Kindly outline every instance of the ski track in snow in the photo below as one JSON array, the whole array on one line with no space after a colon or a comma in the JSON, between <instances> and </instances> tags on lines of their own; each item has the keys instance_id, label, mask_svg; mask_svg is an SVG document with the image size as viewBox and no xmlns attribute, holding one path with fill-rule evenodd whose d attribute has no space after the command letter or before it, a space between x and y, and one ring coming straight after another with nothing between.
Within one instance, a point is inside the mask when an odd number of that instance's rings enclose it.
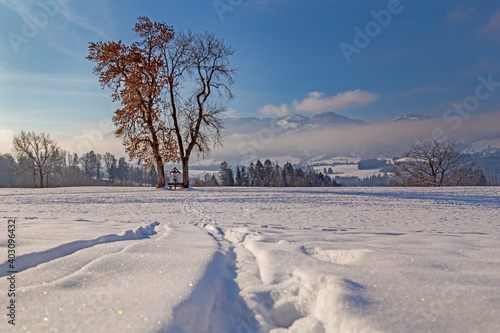
<instances>
[{"instance_id":1,"label":"ski track in snow","mask_svg":"<svg viewBox=\"0 0 500 333\"><path fill-rule=\"evenodd\" d=\"M19 326L7 326L8 331L31 332L222 332L399 332L422 331L457 332L500 332L500 213L500 191L496 188L400 189L387 188L293 189L212 188L183 191L120 188L35 189L0 190L0 216L16 216L18 245L17 268ZM0 292L5 295L7 261L0 264ZM6 239L1 236L0 248L5 249Z\"/></svg>"},{"instance_id":2,"label":"ski track in snow","mask_svg":"<svg viewBox=\"0 0 500 333\"><path fill-rule=\"evenodd\" d=\"M101 236L92 240L85 240L70 242L42 252L39 252L22 255L16 258L16 270L18 274L25 270L56 259L70 255L78 251L92 247L101 244L132 240L144 239L156 234L154 228L160 224L156 222L144 227L140 227L134 230L129 230L120 235L113 234ZM5 262L0 265L0 278L8 275L9 267L9 262Z\"/></svg>"}]
</instances>

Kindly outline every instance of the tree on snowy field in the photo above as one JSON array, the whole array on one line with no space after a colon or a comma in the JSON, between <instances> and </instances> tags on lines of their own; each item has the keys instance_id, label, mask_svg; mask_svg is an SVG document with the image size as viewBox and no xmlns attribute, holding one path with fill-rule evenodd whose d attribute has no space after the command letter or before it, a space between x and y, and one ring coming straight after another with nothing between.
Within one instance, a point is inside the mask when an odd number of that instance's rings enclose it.
<instances>
[{"instance_id":1,"label":"tree on snowy field","mask_svg":"<svg viewBox=\"0 0 500 333\"><path fill-rule=\"evenodd\" d=\"M163 51L164 75L167 79L166 99L164 105L170 116L170 125L174 131L180 159L182 164L183 188L189 187L189 162L191 155L195 153L204 158L208 156L212 146L221 145L223 125L222 116L226 109L225 105L233 96L229 87L233 82L233 76L236 70L229 68L229 58L235 52L220 39L214 32L199 33L190 32L177 34L172 42L165 45ZM188 84L193 87L187 90L184 84Z\"/></svg>"},{"instance_id":2,"label":"tree on snowy field","mask_svg":"<svg viewBox=\"0 0 500 333\"><path fill-rule=\"evenodd\" d=\"M113 183L117 173L117 161L114 155L108 152L106 152L103 157L104 165L108 180Z\"/></svg>"},{"instance_id":3,"label":"tree on snowy field","mask_svg":"<svg viewBox=\"0 0 500 333\"><path fill-rule=\"evenodd\" d=\"M17 170L17 166L16 162L12 156L8 154L3 154L5 155L0 154L0 187L9 186L14 185L16 170Z\"/></svg>"},{"instance_id":4,"label":"tree on snowy field","mask_svg":"<svg viewBox=\"0 0 500 333\"><path fill-rule=\"evenodd\" d=\"M231 168L226 161L225 161L221 163L219 170L219 177L221 182L221 186L234 186L235 184L233 174L233 172Z\"/></svg>"},{"instance_id":5,"label":"tree on snowy field","mask_svg":"<svg viewBox=\"0 0 500 333\"><path fill-rule=\"evenodd\" d=\"M137 159L139 164L150 166L153 160L158 171L158 187L164 187L166 183L164 168L164 163L168 161L177 162L178 158L176 143L173 130L166 125L167 121L163 112L162 103L162 94L169 80L165 75L164 68L163 51L174 36L173 28L165 24L153 23L146 17L141 17L133 29L140 40L128 46L121 41L90 43L88 59L96 63L94 73L99 75L99 81L102 87L111 88L113 100L121 102L121 108L116 110L112 121L117 127L115 134L119 137L123 138L126 151L131 159Z\"/></svg>"},{"instance_id":6,"label":"tree on snowy field","mask_svg":"<svg viewBox=\"0 0 500 333\"><path fill-rule=\"evenodd\" d=\"M283 187L285 186L283 177L280 166L277 164L276 164L273 171L272 172L272 178L270 184L270 186L275 187Z\"/></svg>"},{"instance_id":7,"label":"tree on snowy field","mask_svg":"<svg viewBox=\"0 0 500 333\"><path fill-rule=\"evenodd\" d=\"M241 179L242 183L241 186L249 186L249 179L247 171L245 167L243 165L241 168Z\"/></svg>"},{"instance_id":8,"label":"tree on snowy field","mask_svg":"<svg viewBox=\"0 0 500 333\"><path fill-rule=\"evenodd\" d=\"M90 151L90 152L84 154L80 159L81 164L84 172L90 177L96 177L98 168L97 165L98 158L94 151Z\"/></svg>"},{"instance_id":9,"label":"tree on snowy field","mask_svg":"<svg viewBox=\"0 0 500 333\"><path fill-rule=\"evenodd\" d=\"M264 186L268 187L270 186L273 174L273 166L272 162L268 159L266 159L264 163L264 173L265 177L264 178Z\"/></svg>"},{"instance_id":10,"label":"tree on snowy field","mask_svg":"<svg viewBox=\"0 0 500 333\"><path fill-rule=\"evenodd\" d=\"M49 134L43 133L38 134L33 132L27 132L21 131L20 134L14 136L13 143L14 151L24 167L23 171L32 170L34 177L38 177L39 181L38 184L42 189L44 186L44 177L47 176L47 183L49 174L62 162L63 157L57 144L54 140L51 139ZM36 179L35 181L35 188L36 186Z\"/></svg>"},{"instance_id":11,"label":"tree on snowy field","mask_svg":"<svg viewBox=\"0 0 500 333\"><path fill-rule=\"evenodd\" d=\"M129 174L130 172L128 164L125 159L124 157L121 157L118 162L117 173L117 175L122 185L127 181L129 180Z\"/></svg>"},{"instance_id":12,"label":"tree on snowy field","mask_svg":"<svg viewBox=\"0 0 500 333\"><path fill-rule=\"evenodd\" d=\"M244 180L240 169L239 166L237 166L236 171L235 185L238 186L243 186L244 184Z\"/></svg>"},{"instance_id":13,"label":"tree on snowy field","mask_svg":"<svg viewBox=\"0 0 500 333\"><path fill-rule=\"evenodd\" d=\"M411 147L401 162L396 162L397 166L395 169L395 178L398 184L409 186L458 186L465 182L470 175L473 167L465 161L460 153L456 151L456 145L453 143L434 141L426 141Z\"/></svg>"},{"instance_id":14,"label":"tree on snowy field","mask_svg":"<svg viewBox=\"0 0 500 333\"><path fill-rule=\"evenodd\" d=\"M293 167L291 163L289 162L287 162L284 166L283 168L282 175L285 187L290 187L295 185L295 172Z\"/></svg>"}]
</instances>

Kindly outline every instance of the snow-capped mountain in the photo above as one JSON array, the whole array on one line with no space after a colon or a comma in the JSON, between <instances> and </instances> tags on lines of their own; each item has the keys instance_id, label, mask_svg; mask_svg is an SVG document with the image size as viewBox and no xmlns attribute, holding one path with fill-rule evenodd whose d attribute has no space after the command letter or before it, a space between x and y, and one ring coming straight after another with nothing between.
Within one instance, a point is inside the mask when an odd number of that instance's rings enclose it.
<instances>
[{"instance_id":1,"label":"snow-capped mountain","mask_svg":"<svg viewBox=\"0 0 500 333\"><path fill-rule=\"evenodd\" d=\"M285 116L284 116L277 119L275 125L280 127L281 128L286 130L293 129L299 129L309 124L310 120L309 118L304 116L293 114Z\"/></svg>"},{"instance_id":2,"label":"snow-capped mountain","mask_svg":"<svg viewBox=\"0 0 500 333\"><path fill-rule=\"evenodd\" d=\"M345 116L340 115L333 112L325 112L320 114L315 115L310 119L310 123L314 126L318 126L341 125L356 124L358 125L367 124L363 121L349 118Z\"/></svg>"},{"instance_id":3,"label":"snow-capped mountain","mask_svg":"<svg viewBox=\"0 0 500 333\"><path fill-rule=\"evenodd\" d=\"M393 119L389 122L408 121L416 121L423 120L432 119L432 117L428 115L411 113L412 114L410 114Z\"/></svg>"},{"instance_id":4,"label":"snow-capped mountain","mask_svg":"<svg viewBox=\"0 0 500 333\"><path fill-rule=\"evenodd\" d=\"M331 112L323 112L325 113L315 115L310 118L302 115L292 114L277 118L266 118L260 119L255 117L235 118L229 118L225 119L226 134L229 135L239 133L254 133L265 127L278 127L286 131L296 131L319 128L339 126L354 124L357 125L367 124L360 120L353 119Z\"/></svg>"}]
</instances>

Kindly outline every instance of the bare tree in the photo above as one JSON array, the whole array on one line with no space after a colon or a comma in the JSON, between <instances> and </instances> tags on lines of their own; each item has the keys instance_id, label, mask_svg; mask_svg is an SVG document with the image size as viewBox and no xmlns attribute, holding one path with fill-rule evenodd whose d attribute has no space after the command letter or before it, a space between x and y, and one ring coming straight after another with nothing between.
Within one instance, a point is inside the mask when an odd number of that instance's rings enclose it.
<instances>
[{"instance_id":1,"label":"bare tree","mask_svg":"<svg viewBox=\"0 0 500 333\"><path fill-rule=\"evenodd\" d=\"M62 155L59 148L54 140L50 139L50 135L45 133L38 134L33 132L27 132L21 131L20 134L14 136L13 143L14 150L19 160L23 162L24 167L23 171L32 170L35 178L38 174L40 188L44 188L44 176L49 175L60 162L61 164Z\"/></svg>"},{"instance_id":2,"label":"bare tree","mask_svg":"<svg viewBox=\"0 0 500 333\"><path fill-rule=\"evenodd\" d=\"M178 149L183 171L183 184L185 188L189 187L189 161L193 152L204 158L208 156L212 145L216 146L221 144L223 125L221 117L226 108L225 103L234 97L229 87L233 82L233 76L236 70L229 67L229 58L235 52L228 46L215 33L206 31L202 33L184 32L178 33L172 42L163 49L165 77L168 83L165 101L165 108L170 115L170 121L176 136ZM190 89L184 85L188 83L193 86Z\"/></svg>"},{"instance_id":3,"label":"bare tree","mask_svg":"<svg viewBox=\"0 0 500 333\"><path fill-rule=\"evenodd\" d=\"M117 161L114 155L108 152L106 152L103 157L105 168L106 173L109 181L113 183L116 176L117 166Z\"/></svg>"},{"instance_id":4,"label":"bare tree","mask_svg":"<svg viewBox=\"0 0 500 333\"><path fill-rule=\"evenodd\" d=\"M444 186L460 185L466 180L472 170L472 166L467 164L462 155L457 151L454 143L434 141L425 141L410 148L402 161L398 162L395 172L395 177L398 184L409 186L433 186L437 187Z\"/></svg>"}]
</instances>

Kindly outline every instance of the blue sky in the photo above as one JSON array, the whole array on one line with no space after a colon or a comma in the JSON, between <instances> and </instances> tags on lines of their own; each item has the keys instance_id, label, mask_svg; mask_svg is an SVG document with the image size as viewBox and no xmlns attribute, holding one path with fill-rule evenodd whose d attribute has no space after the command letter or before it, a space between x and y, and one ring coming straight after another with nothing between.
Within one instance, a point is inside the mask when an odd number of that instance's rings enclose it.
<instances>
[{"instance_id":1,"label":"blue sky","mask_svg":"<svg viewBox=\"0 0 500 333\"><path fill-rule=\"evenodd\" d=\"M500 82L500 3L492 0L485 1L337 0L264 0L170 1L54 0L0 0L0 152L8 152L12 135L23 129L48 132L63 141L74 142L89 133L112 131L109 124L115 108L107 91L102 91L92 71L93 64L86 60L88 42L116 40L134 41L132 29L138 16L144 16L173 25L174 29L213 30L236 50L232 63L239 70L233 90L235 98L229 105L231 115L260 117L289 113L308 115L330 110L346 116L372 122L382 122L412 112L441 117L448 108L474 93L480 75ZM500 92L481 102L477 114L499 110ZM369 44L356 42L357 31L368 32ZM357 48L348 62L340 44ZM376 23L373 11L383 18L382 23Z\"/></svg>"}]
</instances>

